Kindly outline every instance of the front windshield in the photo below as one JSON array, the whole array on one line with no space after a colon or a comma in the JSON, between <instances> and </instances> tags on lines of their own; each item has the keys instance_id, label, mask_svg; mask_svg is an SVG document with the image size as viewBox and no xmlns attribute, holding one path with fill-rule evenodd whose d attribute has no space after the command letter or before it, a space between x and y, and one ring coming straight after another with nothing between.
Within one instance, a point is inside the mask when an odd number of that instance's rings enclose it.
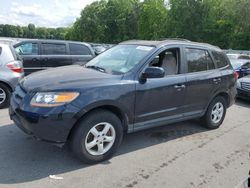
<instances>
[{"instance_id":1,"label":"front windshield","mask_svg":"<svg viewBox=\"0 0 250 188\"><path fill-rule=\"evenodd\" d=\"M154 47L149 46L131 45L118 45L114 47L101 54L89 62L84 66L87 68L92 68L99 71L112 74L123 74L128 72L129 71L145 57Z\"/></svg>"}]
</instances>

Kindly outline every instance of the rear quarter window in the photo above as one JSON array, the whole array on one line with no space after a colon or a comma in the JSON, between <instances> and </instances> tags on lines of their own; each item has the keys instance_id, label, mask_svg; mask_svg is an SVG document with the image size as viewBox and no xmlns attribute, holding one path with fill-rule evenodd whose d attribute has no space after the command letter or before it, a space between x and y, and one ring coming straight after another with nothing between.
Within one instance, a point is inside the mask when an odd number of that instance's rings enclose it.
<instances>
[{"instance_id":1,"label":"rear quarter window","mask_svg":"<svg viewBox=\"0 0 250 188\"><path fill-rule=\"evenodd\" d=\"M2 47L0 47L0 56L2 52Z\"/></svg>"},{"instance_id":2,"label":"rear quarter window","mask_svg":"<svg viewBox=\"0 0 250 188\"><path fill-rule=\"evenodd\" d=\"M218 68L221 68L227 66L229 64L229 60L227 59L225 54L221 52L213 51L212 50L212 54L216 63Z\"/></svg>"},{"instance_id":3,"label":"rear quarter window","mask_svg":"<svg viewBox=\"0 0 250 188\"><path fill-rule=\"evenodd\" d=\"M70 43L69 46L70 51L70 55L91 55L91 53L88 47L82 44L76 44Z\"/></svg>"}]
</instances>

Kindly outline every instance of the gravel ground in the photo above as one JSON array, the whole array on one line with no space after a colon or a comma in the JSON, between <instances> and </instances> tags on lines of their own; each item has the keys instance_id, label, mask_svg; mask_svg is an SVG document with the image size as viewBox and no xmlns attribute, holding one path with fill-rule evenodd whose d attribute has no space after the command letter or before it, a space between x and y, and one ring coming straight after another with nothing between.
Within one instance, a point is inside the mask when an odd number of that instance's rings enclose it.
<instances>
[{"instance_id":1,"label":"gravel ground","mask_svg":"<svg viewBox=\"0 0 250 188\"><path fill-rule=\"evenodd\" d=\"M214 130L208 130L201 127L197 121L187 121L179 123L135 133L125 136L124 140L117 154L110 160L97 165L89 166L78 162L71 153L67 145L62 148L46 143L37 141L20 131L9 119L8 114L6 109L0 111L0 187L39 187L43 188L52 187L57 187L64 188L68 187L95 188L95 187L102 188L122 187L131 188L135 187L150 188L154 187L187 188L201 187L210 188L227 188L234 187L247 176L250 166L250 159L249 155L250 147L250 103L242 101L238 101L235 105L228 109L226 118L221 128ZM61 180L49 179L49 175L54 175L64 178Z\"/></svg>"}]
</instances>

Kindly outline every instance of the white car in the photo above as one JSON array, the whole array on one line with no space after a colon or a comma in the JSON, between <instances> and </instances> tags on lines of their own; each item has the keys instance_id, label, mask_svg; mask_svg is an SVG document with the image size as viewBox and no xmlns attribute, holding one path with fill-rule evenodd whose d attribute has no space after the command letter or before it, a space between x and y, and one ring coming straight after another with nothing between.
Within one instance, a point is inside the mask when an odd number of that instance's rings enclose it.
<instances>
[{"instance_id":1,"label":"white car","mask_svg":"<svg viewBox=\"0 0 250 188\"><path fill-rule=\"evenodd\" d=\"M0 41L0 109L8 106L11 94L19 80L24 77L22 61L15 51L11 44L11 42L5 41Z\"/></svg>"}]
</instances>

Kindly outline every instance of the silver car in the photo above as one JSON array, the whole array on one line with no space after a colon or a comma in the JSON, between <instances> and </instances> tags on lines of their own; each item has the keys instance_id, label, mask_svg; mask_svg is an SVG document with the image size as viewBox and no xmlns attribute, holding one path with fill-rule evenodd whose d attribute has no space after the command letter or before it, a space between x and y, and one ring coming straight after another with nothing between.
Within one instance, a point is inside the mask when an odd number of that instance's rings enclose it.
<instances>
[{"instance_id":1,"label":"silver car","mask_svg":"<svg viewBox=\"0 0 250 188\"><path fill-rule=\"evenodd\" d=\"M8 107L11 94L11 93L14 89L16 85L19 81L24 76L23 69L22 61L20 58L16 53L10 42L4 41L0 41L0 108Z\"/></svg>"}]
</instances>

